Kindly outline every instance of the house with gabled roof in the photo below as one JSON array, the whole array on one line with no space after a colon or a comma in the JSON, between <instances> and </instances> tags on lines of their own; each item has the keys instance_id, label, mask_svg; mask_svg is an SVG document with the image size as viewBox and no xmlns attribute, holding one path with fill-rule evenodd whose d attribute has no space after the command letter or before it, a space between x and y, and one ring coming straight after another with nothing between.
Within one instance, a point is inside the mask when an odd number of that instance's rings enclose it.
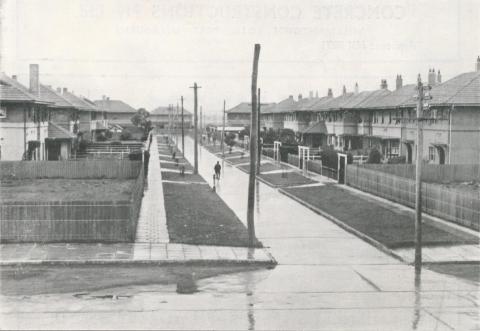
<instances>
[{"instance_id":1,"label":"house with gabled roof","mask_svg":"<svg viewBox=\"0 0 480 331\"><path fill-rule=\"evenodd\" d=\"M48 106L52 103L41 97L38 76L38 65L30 65L30 84L29 88L19 83L16 76L9 77L5 74L1 72L0 79L0 160L44 160L46 155L45 150L45 140L48 136L48 123L50 114Z\"/></svg>"},{"instance_id":2,"label":"house with gabled roof","mask_svg":"<svg viewBox=\"0 0 480 331\"><path fill-rule=\"evenodd\" d=\"M167 128L170 122L176 128L181 127L182 123L181 113L181 109L177 110L178 109L166 106L159 106L149 112L149 118L153 124L158 128ZM183 113L183 118L184 128L191 128L193 123L193 116L191 112L184 108Z\"/></svg>"},{"instance_id":3,"label":"house with gabled roof","mask_svg":"<svg viewBox=\"0 0 480 331\"><path fill-rule=\"evenodd\" d=\"M138 111L132 107L128 104L121 100L110 99L110 97L103 96L101 100L95 100L94 103L98 109L105 113L109 123L123 126L121 125L131 126L132 124L131 119Z\"/></svg>"}]
</instances>

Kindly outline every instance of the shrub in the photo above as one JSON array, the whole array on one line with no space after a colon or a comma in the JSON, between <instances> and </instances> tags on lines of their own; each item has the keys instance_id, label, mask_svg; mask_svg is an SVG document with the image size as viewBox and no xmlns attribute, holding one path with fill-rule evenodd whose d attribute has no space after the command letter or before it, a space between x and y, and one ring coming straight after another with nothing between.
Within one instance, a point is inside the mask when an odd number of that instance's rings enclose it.
<instances>
[{"instance_id":1,"label":"shrub","mask_svg":"<svg viewBox=\"0 0 480 331\"><path fill-rule=\"evenodd\" d=\"M88 142L85 140L81 140L79 143L78 148L79 152L85 152L88 145Z\"/></svg>"},{"instance_id":2,"label":"shrub","mask_svg":"<svg viewBox=\"0 0 480 331\"><path fill-rule=\"evenodd\" d=\"M329 168L337 169L338 165L338 152L332 149L327 149L322 151L321 150L320 156L321 154L322 165ZM347 163L348 161L348 156L347 158Z\"/></svg>"},{"instance_id":3,"label":"shrub","mask_svg":"<svg viewBox=\"0 0 480 331\"><path fill-rule=\"evenodd\" d=\"M353 164L353 154L349 152L348 154L347 152L347 164Z\"/></svg>"},{"instance_id":4,"label":"shrub","mask_svg":"<svg viewBox=\"0 0 480 331\"><path fill-rule=\"evenodd\" d=\"M368 157L367 163L376 164L380 164L381 162L382 155L381 154L378 150L374 148L374 149L371 150Z\"/></svg>"},{"instance_id":5,"label":"shrub","mask_svg":"<svg viewBox=\"0 0 480 331\"><path fill-rule=\"evenodd\" d=\"M101 134L96 137L97 141L106 141L107 139L107 137Z\"/></svg>"},{"instance_id":6,"label":"shrub","mask_svg":"<svg viewBox=\"0 0 480 331\"><path fill-rule=\"evenodd\" d=\"M235 134L233 133L228 133L225 137L225 142L228 146L233 147L235 143Z\"/></svg>"},{"instance_id":7,"label":"shrub","mask_svg":"<svg viewBox=\"0 0 480 331\"><path fill-rule=\"evenodd\" d=\"M128 131L124 130L120 135L120 139L123 140L130 140L132 139L132 135L130 131Z\"/></svg>"},{"instance_id":8,"label":"shrub","mask_svg":"<svg viewBox=\"0 0 480 331\"><path fill-rule=\"evenodd\" d=\"M391 164L405 164L406 162L406 157L404 156L399 156L397 157L393 157L388 160L388 163Z\"/></svg>"},{"instance_id":9,"label":"shrub","mask_svg":"<svg viewBox=\"0 0 480 331\"><path fill-rule=\"evenodd\" d=\"M108 129L105 133L106 138L111 139L113 136L113 132L109 130Z\"/></svg>"},{"instance_id":10,"label":"shrub","mask_svg":"<svg viewBox=\"0 0 480 331\"><path fill-rule=\"evenodd\" d=\"M130 152L128 156L130 158L128 159L134 161L137 160L142 160L142 151L138 150Z\"/></svg>"}]
</instances>

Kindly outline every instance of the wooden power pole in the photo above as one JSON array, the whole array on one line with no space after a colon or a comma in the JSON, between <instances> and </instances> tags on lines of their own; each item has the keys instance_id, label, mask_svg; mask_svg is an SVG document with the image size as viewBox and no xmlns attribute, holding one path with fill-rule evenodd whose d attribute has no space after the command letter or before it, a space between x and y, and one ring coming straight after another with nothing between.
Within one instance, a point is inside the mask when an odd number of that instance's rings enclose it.
<instances>
[{"instance_id":1,"label":"wooden power pole","mask_svg":"<svg viewBox=\"0 0 480 331\"><path fill-rule=\"evenodd\" d=\"M416 163L416 178L415 176L416 183L415 188L416 192L415 203L415 268L416 273L420 273L422 266L422 189L421 185L422 177L423 147L423 113L424 101L432 98L428 95L425 95L425 87L428 91L431 86L424 87L420 75L418 75L417 90L417 107L416 111L417 119L417 140Z\"/></svg>"},{"instance_id":2,"label":"wooden power pole","mask_svg":"<svg viewBox=\"0 0 480 331\"><path fill-rule=\"evenodd\" d=\"M194 91L194 174L198 174L198 94L197 90L202 87L197 86L197 83L195 82L193 87Z\"/></svg>"},{"instance_id":3,"label":"wooden power pole","mask_svg":"<svg viewBox=\"0 0 480 331\"><path fill-rule=\"evenodd\" d=\"M252 107L250 141L250 170L249 174L248 197L247 217L247 221L249 240L249 246L254 248L255 242L254 211L255 199L255 181L256 177L255 172L257 153L256 134L257 136L257 118L258 114L257 103L257 87L258 65L260 50L260 44L255 44L254 53L251 90L252 98Z\"/></svg>"},{"instance_id":4,"label":"wooden power pole","mask_svg":"<svg viewBox=\"0 0 480 331\"><path fill-rule=\"evenodd\" d=\"M221 143L222 155L222 159L226 158L225 157L224 150L225 150L224 145L225 125L225 121L226 107L226 102L224 99L223 108L223 129L221 135Z\"/></svg>"},{"instance_id":5,"label":"wooden power pole","mask_svg":"<svg viewBox=\"0 0 480 331\"><path fill-rule=\"evenodd\" d=\"M261 101L261 91L259 87L258 89L258 102L257 121L257 142L256 140L257 148L257 157L256 170L256 174L258 175L260 174L261 160L261 156L260 127L260 121Z\"/></svg>"},{"instance_id":6,"label":"wooden power pole","mask_svg":"<svg viewBox=\"0 0 480 331\"><path fill-rule=\"evenodd\" d=\"M183 102L184 100L182 95L181 97L181 124L182 142L182 154L185 155L184 135L184 109Z\"/></svg>"},{"instance_id":7,"label":"wooden power pole","mask_svg":"<svg viewBox=\"0 0 480 331\"><path fill-rule=\"evenodd\" d=\"M200 145L203 145L203 117L202 106L200 106Z\"/></svg>"}]
</instances>

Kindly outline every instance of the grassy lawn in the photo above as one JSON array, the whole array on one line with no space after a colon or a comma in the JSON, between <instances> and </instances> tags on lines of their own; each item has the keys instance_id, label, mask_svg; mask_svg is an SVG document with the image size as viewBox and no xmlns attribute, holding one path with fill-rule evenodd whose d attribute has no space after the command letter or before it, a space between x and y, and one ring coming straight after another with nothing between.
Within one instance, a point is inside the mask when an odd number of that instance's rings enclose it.
<instances>
[{"instance_id":1,"label":"grassy lawn","mask_svg":"<svg viewBox=\"0 0 480 331\"><path fill-rule=\"evenodd\" d=\"M227 162L233 165L242 164L242 163L246 163L250 162L250 158L246 153L244 157L240 157L230 159L226 159L225 162Z\"/></svg>"},{"instance_id":2,"label":"grassy lawn","mask_svg":"<svg viewBox=\"0 0 480 331\"><path fill-rule=\"evenodd\" d=\"M179 160L179 165L177 166L176 164L172 163L168 163L162 162L161 165L162 168L169 169L180 170L181 166L183 165L185 169L185 171L191 171L193 170L193 166L192 166L184 160L182 159Z\"/></svg>"},{"instance_id":3,"label":"grassy lawn","mask_svg":"<svg viewBox=\"0 0 480 331\"><path fill-rule=\"evenodd\" d=\"M283 165L282 164L278 165L271 163L262 163L260 168L260 172L264 172L276 170L287 169L291 169L290 167ZM249 165L243 165L239 166L239 168L245 171L249 171Z\"/></svg>"},{"instance_id":4,"label":"grassy lawn","mask_svg":"<svg viewBox=\"0 0 480 331\"><path fill-rule=\"evenodd\" d=\"M191 244L195 244L229 246L248 246L248 233L246 228L236 215L216 193L212 192L208 185L164 183L163 184L165 205L168 231L171 242ZM162 171L162 179L176 181L199 182L206 183L205 179L199 175L187 174L184 177L177 173ZM192 169L192 166L185 159L186 169ZM161 168L168 165L160 159ZM261 248L261 243L256 239L256 245Z\"/></svg>"},{"instance_id":5,"label":"grassy lawn","mask_svg":"<svg viewBox=\"0 0 480 331\"><path fill-rule=\"evenodd\" d=\"M347 190L334 185L326 185L324 186L284 189L288 192L329 214L353 228L390 248L414 247L414 212L401 210ZM444 229L429 223L423 223L423 246L458 244L478 244L478 240L475 236L453 231L449 232Z\"/></svg>"},{"instance_id":6,"label":"grassy lawn","mask_svg":"<svg viewBox=\"0 0 480 331\"><path fill-rule=\"evenodd\" d=\"M265 174L261 174L258 176L270 184L275 187L285 187L298 185L318 183L311 179L301 175L295 172L286 172L286 178L282 177L282 173Z\"/></svg>"},{"instance_id":7,"label":"grassy lawn","mask_svg":"<svg viewBox=\"0 0 480 331\"><path fill-rule=\"evenodd\" d=\"M183 181L201 182L205 182L203 178L199 175L191 174L186 174L182 176L178 173L162 171L162 180Z\"/></svg>"},{"instance_id":8,"label":"grassy lawn","mask_svg":"<svg viewBox=\"0 0 480 331\"><path fill-rule=\"evenodd\" d=\"M205 185L181 185L168 183L164 183L164 193L167 222L170 240L177 243L235 246L248 246L248 235L246 227L241 222L234 213L223 201L216 193L212 192L210 188ZM261 245L257 240L257 246Z\"/></svg>"},{"instance_id":9,"label":"grassy lawn","mask_svg":"<svg viewBox=\"0 0 480 331\"><path fill-rule=\"evenodd\" d=\"M68 201L81 200L85 201L116 200L129 200L135 181L134 179L60 179L28 179L2 180L0 183L0 201L16 201L20 200L27 201Z\"/></svg>"}]
</instances>

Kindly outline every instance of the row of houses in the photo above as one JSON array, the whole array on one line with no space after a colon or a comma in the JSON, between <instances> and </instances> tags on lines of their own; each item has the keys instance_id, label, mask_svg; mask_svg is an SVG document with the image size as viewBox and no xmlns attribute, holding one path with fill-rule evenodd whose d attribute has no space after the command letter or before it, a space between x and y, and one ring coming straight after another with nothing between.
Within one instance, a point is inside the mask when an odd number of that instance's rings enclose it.
<instances>
[{"instance_id":1,"label":"row of houses","mask_svg":"<svg viewBox=\"0 0 480 331\"><path fill-rule=\"evenodd\" d=\"M310 92L309 97L305 98L301 95L295 100L293 96L279 102L261 105L261 125L264 130L273 129L291 129L296 133L299 143L307 146L325 148L330 146L339 151L349 151L355 154L367 154L374 148L380 151L385 161L394 158L403 157L407 163L415 162L417 125L416 116L416 104L417 84L403 84L402 75L397 75L394 89L390 90L386 80L382 79L378 90L360 91L357 83L352 92L347 92L345 85L341 94L335 98L330 88L326 96L320 97ZM437 164L480 164L480 57L477 57L475 71L460 74L444 82L440 72L430 68L428 76L429 93L431 97L422 122L424 139L423 148L425 162ZM227 111L228 125L233 126L248 126L250 121L251 104L242 103Z\"/></svg>"},{"instance_id":2,"label":"row of houses","mask_svg":"<svg viewBox=\"0 0 480 331\"><path fill-rule=\"evenodd\" d=\"M4 73L0 73L0 160L55 160L71 158L81 140L90 141L95 141L98 136L104 134L111 124L128 124L136 110L121 100L111 100L104 96L102 100L91 101L87 98L78 95L64 87L55 89L51 86L42 84L40 79L39 66L31 63L29 75L29 86L27 87L20 83L15 75L10 77Z\"/></svg>"}]
</instances>

